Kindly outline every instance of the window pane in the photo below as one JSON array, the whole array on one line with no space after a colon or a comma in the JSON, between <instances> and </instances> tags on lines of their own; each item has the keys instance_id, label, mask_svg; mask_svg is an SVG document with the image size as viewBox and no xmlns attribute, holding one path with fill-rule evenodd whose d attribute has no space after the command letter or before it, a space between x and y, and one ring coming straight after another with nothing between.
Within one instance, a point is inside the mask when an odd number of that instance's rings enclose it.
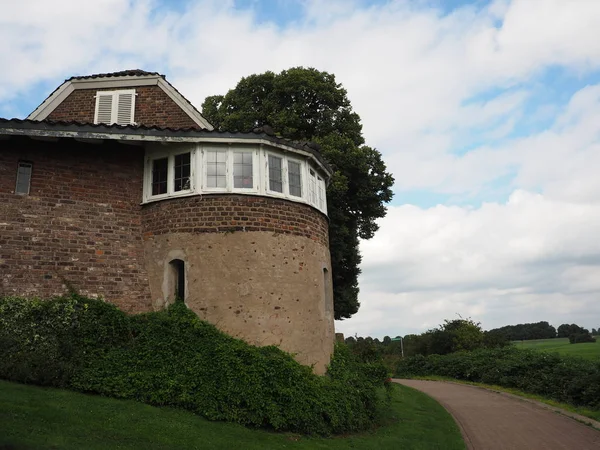
<instances>
[{"instance_id":1,"label":"window pane","mask_svg":"<svg viewBox=\"0 0 600 450\"><path fill-rule=\"evenodd\" d=\"M226 169L227 155L225 151L207 151L207 188L226 188Z\"/></svg>"},{"instance_id":2,"label":"window pane","mask_svg":"<svg viewBox=\"0 0 600 450\"><path fill-rule=\"evenodd\" d=\"M20 194L29 194L32 169L32 163L19 162L17 172L17 177L15 193Z\"/></svg>"},{"instance_id":3,"label":"window pane","mask_svg":"<svg viewBox=\"0 0 600 450\"><path fill-rule=\"evenodd\" d=\"M168 158L161 158L153 161L152 177L152 195L158 195L167 193L167 184L168 162Z\"/></svg>"},{"instance_id":4,"label":"window pane","mask_svg":"<svg viewBox=\"0 0 600 450\"><path fill-rule=\"evenodd\" d=\"M253 177L252 152L234 152L234 165L233 169L234 183L234 188L242 188L249 189L253 188Z\"/></svg>"},{"instance_id":5,"label":"window pane","mask_svg":"<svg viewBox=\"0 0 600 450\"><path fill-rule=\"evenodd\" d=\"M325 195L326 197L325 188L325 184L322 178L318 177L318 207L321 211L325 209Z\"/></svg>"},{"instance_id":6,"label":"window pane","mask_svg":"<svg viewBox=\"0 0 600 450\"><path fill-rule=\"evenodd\" d=\"M316 177L316 173L311 168L309 171L310 178L309 176L309 201L312 205L316 206L317 204Z\"/></svg>"},{"instance_id":7,"label":"window pane","mask_svg":"<svg viewBox=\"0 0 600 450\"><path fill-rule=\"evenodd\" d=\"M269 177L269 190L282 193L283 192L282 173L282 159L276 156L268 155Z\"/></svg>"},{"instance_id":8,"label":"window pane","mask_svg":"<svg viewBox=\"0 0 600 450\"><path fill-rule=\"evenodd\" d=\"M301 174L301 167L300 163L292 161L288 161L288 175L289 191L290 195L301 197L302 193Z\"/></svg>"},{"instance_id":9,"label":"window pane","mask_svg":"<svg viewBox=\"0 0 600 450\"><path fill-rule=\"evenodd\" d=\"M177 155L175 156L174 169L174 189L177 193L177 191L186 190L190 189L190 170L191 166L190 161L190 153L184 153L186 154Z\"/></svg>"}]
</instances>

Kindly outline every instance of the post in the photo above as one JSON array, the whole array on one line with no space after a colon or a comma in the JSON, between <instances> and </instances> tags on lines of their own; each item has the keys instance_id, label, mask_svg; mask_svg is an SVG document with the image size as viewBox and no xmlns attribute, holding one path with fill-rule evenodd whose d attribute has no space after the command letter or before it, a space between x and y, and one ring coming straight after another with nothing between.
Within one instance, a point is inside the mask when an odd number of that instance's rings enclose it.
<instances>
[{"instance_id":1,"label":"post","mask_svg":"<svg viewBox=\"0 0 600 450\"><path fill-rule=\"evenodd\" d=\"M403 337L399 336L398 337L392 338L391 341L396 341L400 340L401 344L401 354L402 358L404 358L403 341Z\"/></svg>"}]
</instances>

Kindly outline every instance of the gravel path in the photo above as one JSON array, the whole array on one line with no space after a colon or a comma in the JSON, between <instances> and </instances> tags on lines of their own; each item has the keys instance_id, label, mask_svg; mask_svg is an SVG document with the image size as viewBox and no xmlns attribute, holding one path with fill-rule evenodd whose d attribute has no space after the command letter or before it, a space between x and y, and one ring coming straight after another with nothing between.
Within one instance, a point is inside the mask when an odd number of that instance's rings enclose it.
<instances>
[{"instance_id":1,"label":"gravel path","mask_svg":"<svg viewBox=\"0 0 600 450\"><path fill-rule=\"evenodd\" d=\"M440 402L452 415L460 427L468 449L483 450L589 450L600 450L600 431L533 403L476 387L452 383L416 380L393 380L402 384L424 392Z\"/></svg>"}]
</instances>

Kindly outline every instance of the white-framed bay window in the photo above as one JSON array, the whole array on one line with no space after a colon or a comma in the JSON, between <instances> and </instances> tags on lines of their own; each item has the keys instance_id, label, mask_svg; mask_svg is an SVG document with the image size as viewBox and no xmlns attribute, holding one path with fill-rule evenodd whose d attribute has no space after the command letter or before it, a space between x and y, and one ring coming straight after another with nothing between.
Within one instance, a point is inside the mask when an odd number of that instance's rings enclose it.
<instances>
[{"instance_id":1,"label":"white-framed bay window","mask_svg":"<svg viewBox=\"0 0 600 450\"><path fill-rule=\"evenodd\" d=\"M308 158L303 155L274 147L258 145L203 143L169 145L167 146L151 146L147 151L144 178L144 203L173 197L217 193L234 193L263 195L282 198L311 205L327 214L325 173Z\"/></svg>"},{"instance_id":2,"label":"white-framed bay window","mask_svg":"<svg viewBox=\"0 0 600 450\"><path fill-rule=\"evenodd\" d=\"M194 178L195 166L194 160L195 152L193 148L189 148L171 152L163 152L148 155L146 159L144 181L145 189L145 193L144 197L146 201L180 195L189 194L194 193L194 187L193 182Z\"/></svg>"}]
</instances>

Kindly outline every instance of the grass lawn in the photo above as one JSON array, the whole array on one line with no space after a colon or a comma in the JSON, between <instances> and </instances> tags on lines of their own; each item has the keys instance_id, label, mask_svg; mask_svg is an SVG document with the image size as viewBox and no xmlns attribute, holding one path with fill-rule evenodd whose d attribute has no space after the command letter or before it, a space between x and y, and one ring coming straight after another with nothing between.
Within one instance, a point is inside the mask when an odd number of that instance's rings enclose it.
<instances>
[{"instance_id":1,"label":"grass lawn","mask_svg":"<svg viewBox=\"0 0 600 450\"><path fill-rule=\"evenodd\" d=\"M520 341L516 341L512 342L519 348L522 348L555 352L566 355L579 356L588 359L595 360L600 359L600 338L597 338L596 343L590 343L570 344L568 338L555 338L553 339L547 339Z\"/></svg>"},{"instance_id":2,"label":"grass lawn","mask_svg":"<svg viewBox=\"0 0 600 450\"><path fill-rule=\"evenodd\" d=\"M390 410L384 412L388 423L377 430L349 437L319 438L249 429L235 424L208 421L188 412L169 408L158 408L135 402L81 394L64 390L36 387L0 381L0 449L5 446L14 450L39 449L145 449L230 449L234 448L253 449L389 449L439 449L449 450L465 448L458 428L449 414L433 399L415 390L399 385L395 386Z\"/></svg>"}]
</instances>

